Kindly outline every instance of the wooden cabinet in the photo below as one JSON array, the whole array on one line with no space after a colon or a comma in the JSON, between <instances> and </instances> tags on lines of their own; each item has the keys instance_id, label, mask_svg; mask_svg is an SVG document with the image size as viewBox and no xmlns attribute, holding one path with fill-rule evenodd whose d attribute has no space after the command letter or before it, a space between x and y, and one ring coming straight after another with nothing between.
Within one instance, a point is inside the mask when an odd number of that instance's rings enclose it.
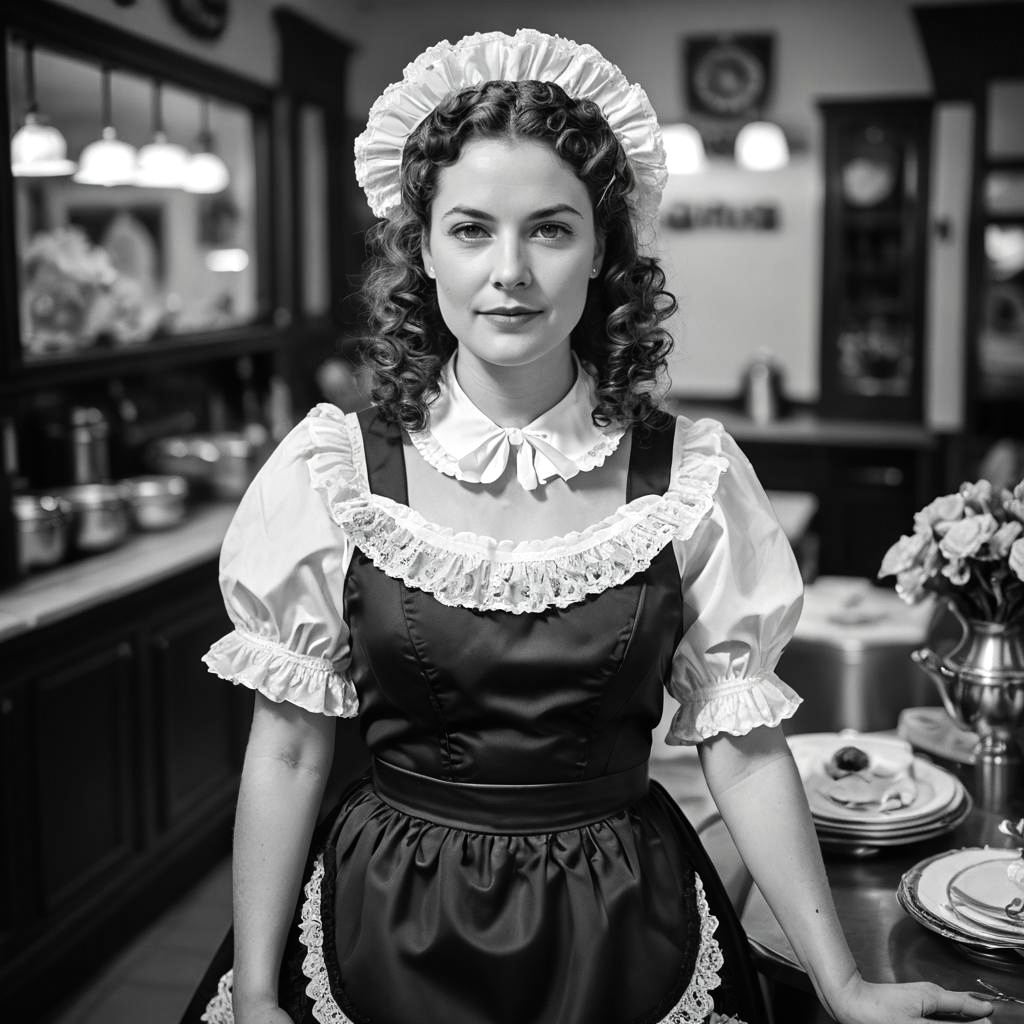
<instances>
[{"instance_id":1,"label":"wooden cabinet","mask_svg":"<svg viewBox=\"0 0 1024 1024\"><path fill-rule=\"evenodd\" d=\"M118 883L140 842L140 807L133 791L139 752L133 686L137 655L129 637L116 633L81 648L61 651L61 657L29 676L28 755L27 770L32 800L26 802L27 851L35 868L34 918L38 921L59 918Z\"/></svg>"},{"instance_id":2,"label":"wooden cabinet","mask_svg":"<svg viewBox=\"0 0 1024 1024\"><path fill-rule=\"evenodd\" d=\"M231 819L252 699L251 691L215 679L199 657L229 626L216 584L216 566L212 563L0 645L5 670L0 694L0 1019L21 1019L40 1010L40 1000L55 999L112 953L124 936L147 922L229 846Z\"/></svg>"},{"instance_id":3,"label":"wooden cabinet","mask_svg":"<svg viewBox=\"0 0 1024 1024\"><path fill-rule=\"evenodd\" d=\"M821 344L821 412L830 417L921 422L923 416L924 302L931 100L897 100L861 102L834 101L820 104L825 126L825 218Z\"/></svg>"},{"instance_id":4,"label":"wooden cabinet","mask_svg":"<svg viewBox=\"0 0 1024 1024\"><path fill-rule=\"evenodd\" d=\"M223 609L219 603L181 610L181 615L164 615L149 635L151 726L156 774L153 806L157 835L168 840L193 828L209 807L217 808L233 798L238 782L237 772L244 749L247 721L240 719L238 703L247 693L209 675L200 659L212 642L229 629Z\"/></svg>"}]
</instances>

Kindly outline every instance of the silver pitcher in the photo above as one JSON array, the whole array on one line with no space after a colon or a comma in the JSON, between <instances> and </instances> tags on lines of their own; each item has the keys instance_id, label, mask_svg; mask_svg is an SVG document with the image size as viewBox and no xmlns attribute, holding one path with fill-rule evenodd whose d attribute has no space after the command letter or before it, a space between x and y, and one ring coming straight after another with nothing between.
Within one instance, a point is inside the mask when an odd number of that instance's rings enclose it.
<instances>
[{"instance_id":1,"label":"silver pitcher","mask_svg":"<svg viewBox=\"0 0 1024 1024\"><path fill-rule=\"evenodd\" d=\"M1024 620L1018 618L1005 624L966 618L951 604L951 609L961 625L963 634L957 646L943 658L927 647L912 652L911 657L935 682L946 710L960 726L978 733L980 741L976 752L977 796L984 806L995 808L1004 806L1012 794L1024 784L1024 758L1015 734L1024 724Z\"/></svg>"}]
</instances>

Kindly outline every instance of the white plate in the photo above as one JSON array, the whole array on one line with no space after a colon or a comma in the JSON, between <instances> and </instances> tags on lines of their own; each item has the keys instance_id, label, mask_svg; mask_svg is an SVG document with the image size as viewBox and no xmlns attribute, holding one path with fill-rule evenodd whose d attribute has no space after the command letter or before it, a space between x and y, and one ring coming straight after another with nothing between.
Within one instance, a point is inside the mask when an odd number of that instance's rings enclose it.
<instances>
[{"instance_id":1,"label":"white plate","mask_svg":"<svg viewBox=\"0 0 1024 1024\"><path fill-rule=\"evenodd\" d=\"M994 857L963 869L949 881L949 892L963 901L984 911L1004 918L1007 922L1024 926L1024 922L1015 922L1005 914L1005 906L1015 900L1024 899L1024 891L1012 882L1007 873L1007 858Z\"/></svg>"},{"instance_id":2,"label":"white plate","mask_svg":"<svg viewBox=\"0 0 1024 1024\"><path fill-rule=\"evenodd\" d=\"M847 746L856 746L869 756L869 767L880 769L891 775L895 775L909 767L914 756L912 746L906 741L894 736L860 733L853 730L845 730L838 733L807 733L788 736L787 740L802 775L818 772L824 773L826 765L837 750Z\"/></svg>"},{"instance_id":3,"label":"white plate","mask_svg":"<svg viewBox=\"0 0 1024 1024\"><path fill-rule=\"evenodd\" d=\"M962 787L954 776L930 762L920 758L914 758L912 764L913 775L917 784L917 794L914 800L906 806L883 812L876 809L860 809L835 803L822 792L832 780L824 774L816 772L802 777L811 810L816 819L824 822L891 827L897 824L922 824L928 820L939 818L955 804Z\"/></svg>"},{"instance_id":4,"label":"white plate","mask_svg":"<svg viewBox=\"0 0 1024 1024\"><path fill-rule=\"evenodd\" d=\"M1017 941L1024 947L1024 923L1015 926L1004 914L1001 918L989 914L967 903L962 902L951 893L949 903L955 914L973 925L990 932L997 937Z\"/></svg>"},{"instance_id":5,"label":"white plate","mask_svg":"<svg viewBox=\"0 0 1024 1024\"><path fill-rule=\"evenodd\" d=\"M930 831L935 828L941 829L943 824L952 818L960 818L963 807L969 802L969 798L963 786L957 781L953 797L949 804L931 813L925 815L892 819L888 816L882 821L872 820L868 821L854 818L834 819L814 814L815 825L818 829L843 833L855 833L862 836L875 835L879 837L919 831Z\"/></svg>"},{"instance_id":6,"label":"white plate","mask_svg":"<svg viewBox=\"0 0 1024 1024\"><path fill-rule=\"evenodd\" d=\"M870 832L853 829L830 829L818 826L819 841L823 848L839 850L849 846L876 848L903 845L925 841L952 831L964 821L972 810L972 803L968 797L956 808L955 813L946 816L935 822L913 828L894 830L888 833Z\"/></svg>"},{"instance_id":7,"label":"white plate","mask_svg":"<svg viewBox=\"0 0 1024 1024\"><path fill-rule=\"evenodd\" d=\"M812 812L816 819L830 823L882 824L883 828L897 822L922 821L930 816L938 818L954 803L957 795L955 777L916 757L907 741L893 737L845 731L841 733L798 734L787 738L805 787ZM824 771L834 753L845 746L856 746L868 756L870 770L882 778L878 783L879 789L884 788L888 779L896 780L909 774L913 777L917 792L911 803L898 809L882 812L875 806L852 806L837 803L826 795L836 782Z\"/></svg>"},{"instance_id":8,"label":"white plate","mask_svg":"<svg viewBox=\"0 0 1024 1024\"><path fill-rule=\"evenodd\" d=\"M964 869L985 861L1002 859L1008 862L1020 855L1015 851L1005 851L986 848L969 847L935 856L919 863L909 870L900 883L910 898L910 905L917 904L924 913L915 915L918 919L929 918L960 938L994 947L1015 948L1024 946L1024 941L1000 937L966 920L955 912L949 904L947 893L950 880Z\"/></svg>"}]
</instances>

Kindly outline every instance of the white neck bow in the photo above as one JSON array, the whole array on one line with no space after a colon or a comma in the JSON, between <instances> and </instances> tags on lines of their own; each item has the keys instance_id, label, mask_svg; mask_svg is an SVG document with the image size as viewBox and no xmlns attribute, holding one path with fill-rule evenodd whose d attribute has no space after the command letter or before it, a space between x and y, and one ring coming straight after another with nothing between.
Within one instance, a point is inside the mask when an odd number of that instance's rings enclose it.
<instances>
[{"instance_id":1,"label":"white neck bow","mask_svg":"<svg viewBox=\"0 0 1024 1024\"><path fill-rule=\"evenodd\" d=\"M564 398L524 427L500 427L474 405L457 381L454 356L444 367L439 383L441 390L439 398L431 405L428 424L424 431L410 432L410 438L424 459L436 469L459 480L474 483L492 483L503 474L510 459L515 452L517 481L527 492L557 476L567 480L584 471L600 466L616 449L624 433L624 428L617 426L601 428L594 425L591 414L594 405L592 380L576 360L576 382Z\"/></svg>"}]
</instances>

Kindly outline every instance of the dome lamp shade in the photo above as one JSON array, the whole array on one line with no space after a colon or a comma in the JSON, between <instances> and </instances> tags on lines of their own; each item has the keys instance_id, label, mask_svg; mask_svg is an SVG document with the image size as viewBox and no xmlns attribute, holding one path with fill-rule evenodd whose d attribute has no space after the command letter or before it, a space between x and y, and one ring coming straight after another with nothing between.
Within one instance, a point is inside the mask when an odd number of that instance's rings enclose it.
<instances>
[{"instance_id":1,"label":"dome lamp shade","mask_svg":"<svg viewBox=\"0 0 1024 1024\"><path fill-rule=\"evenodd\" d=\"M64 136L57 128L45 123L38 113L35 85L34 62L34 45L28 41L25 45L24 67L25 77L26 111L23 123L13 135L11 141L11 174L16 177L45 177L70 175L76 170L76 164L67 157L67 145Z\"/></svg>"},{"instance_id":2,"label":"dome lamp shade","mask_svg":"<svg viewBox=\"0 0 1024 1024\"><path fill-rule=\"evenodd\" d=\"M187 192L202 194L213 194L221 192L226 189L230 181L230 174L225 163L213 150L213 141L209 123L209 100L204 96L201 106L201 124L198 139L199 151L191 155L186 164L182 180L182 187Z\"/></svg>"},{"instance_id":3,"label":"dome lamp shade","mask_svg":"<svg viewBox=\"0 0 1024 1024\"><path fill-rule=\"evenodd\" d=\"M163 126L162 107L162 87L160 81L155 81L153 87L153 141L139 149L134 184L141 187L162 188L182 188L189 152L182 146L169 142Z\"/></svg>"},{"instance_id":4,"label":"dome lamp shade","mask_svg":"<svg viewBox=\"0 0 1024 1024\"><path fill-rule=\"evenodd\" d=\"M706 167L706 154L702 138L696 127L687 123L665 125L662 132L666 155L666 166L669 173L681 175L697 173Z\"/></svg>"},{"instance_id":5,"label":"dome lamp shade","mask_svg":"<svg viewBox=\"0 0 1024 1024\"><path fill-rule=\"evenodd\" d=\"M100 138L86 146L80 155L78 171L73 175L77 183L107 186L134 184L136 169L136 151L134 147L118 138L112 123L110 69L105 65L102 70L102 130Z\"/></svg>"},{"instance_id":6,"label":"dome lamp shade","mask_svg":"<svg viewBox=\"0 0 1024 1024\"><path fill-rule=\"evenodd\" d=\"M784 132L780 126L772 122L760 120L747 123L738 131L735 142L735 157L738 164L746 169L761 171L777 170L787 165L789 161L789 148Z\"/></svg>"}]
</instances>

